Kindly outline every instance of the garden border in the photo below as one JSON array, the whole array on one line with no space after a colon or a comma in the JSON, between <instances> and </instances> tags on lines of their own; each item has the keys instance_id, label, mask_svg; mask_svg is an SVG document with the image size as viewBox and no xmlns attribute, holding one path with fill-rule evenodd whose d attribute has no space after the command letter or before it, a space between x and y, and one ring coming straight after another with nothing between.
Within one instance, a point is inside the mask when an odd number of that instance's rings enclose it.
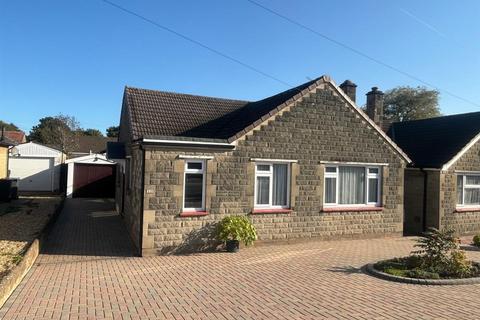
<instances>
[{"instance_id":1,"label":"garden border","mask_svg":"<svg viewBox=\"0 0 480 320\"><path fill-rule=\"evenodd\" d=\"M423 285L457 285L480 284L480 277L465 278L457 279L422 279L410 278L392 275L378 270L374 268L374 263L370 263L365 266L366 272L371 275L384 280L392 281L402 283L414 284Z\"/></svg>"},{"instance_id":2,"label":"garden border","mask_svg":"<svg viewBox=\"0 0 480 320\"><path fill-rule=\"evenodd\" d=\"M25 250L22 260L0 281L0 308L2 308L8 299L29 271L35 262L41 250L50 231L64 207L65 197L62 197L52 216L43 228L39 234L30 244Z\"/></svg>"}]
</instances>

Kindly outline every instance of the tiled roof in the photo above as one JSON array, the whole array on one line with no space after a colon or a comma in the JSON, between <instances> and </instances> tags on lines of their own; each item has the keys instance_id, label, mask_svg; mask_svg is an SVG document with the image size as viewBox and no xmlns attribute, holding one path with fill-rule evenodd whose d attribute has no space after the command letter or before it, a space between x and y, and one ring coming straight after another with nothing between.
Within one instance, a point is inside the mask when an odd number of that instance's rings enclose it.
<instances>
[{"instance_id":1,"label":"tiled roof","mask_svg":"<svg viewBox=\"0 0 480 320\"><path fill-rule=\"evenodd\" d=\"M15 141L6 136L1 137L0 135L0 146L2 146L6 147L18 145L19 144Z\"/></svg>"},{"instance_id":2,"label":"tiled roof","mask_svg":"<svg viewBox=\"0 0 480 320\"><path fill-rule=\"evenodd\" d=\"M316 82L319 78L303 84L295 88L288 90L265 99L253 102L208 97L149 90L127 87L125 91L127 105L131 119L133 139L156 136L176 136L215 139L229 139L273 111L278 107Z\"/></svg>"},{"instance_id":3,"label":"tiled roof","mask_svg":"<svg viewBox=\"0 0 480 320\"><path fill-rule=\"evenodd\" d=\"M473 138L480 134L480 112L439 117L428 119L393 123L389 129L388 134L397 145L405 151L412 160L414 166L428 168L440 168L459 153Z\"/></svg>"},{"instance_id":4,"label":"tiled roof","mask_svg":"<svg viewBox=\"0 0 480 320\"><path fill-rule=\"evenodd\" d=\"M77 144L73 151L73 152L84 153L90 153L88 152L97 153L101 153L106 151L107 147L107 142L112 141L116 141L116 138L103 137L91 136L80 136L76 138L77 140Z\"/></svg>"},{"instance_id":5,"label":"tiled roof","mask_svg":"<svg viewBox=\"0 0 480 320\"><path fill-rule=\"evenodd\" d=\"M247 101L232 100L158 91L133 88L127 87L125 91L126 97L131 119L132 131L134 139L146 136L195 136L195 133L187 135L186 132L191 131L213 120L218 119L248 104ZM207 137L215 133L211 128L210 132L197 133L201 137Z\"/></svg>"},{"instance_id":6,"label":"tiled roof","mask_svg":"<svg viewBox=\"0 0 480 320\"><path fill-rule=\"evenodd\" d=\"M8 138L12 141L14 141L19 144L21 143L25 143L26 141L26 137L24 132L20 131L4 131L4 136Z\"/></svg>"}]
</instances>

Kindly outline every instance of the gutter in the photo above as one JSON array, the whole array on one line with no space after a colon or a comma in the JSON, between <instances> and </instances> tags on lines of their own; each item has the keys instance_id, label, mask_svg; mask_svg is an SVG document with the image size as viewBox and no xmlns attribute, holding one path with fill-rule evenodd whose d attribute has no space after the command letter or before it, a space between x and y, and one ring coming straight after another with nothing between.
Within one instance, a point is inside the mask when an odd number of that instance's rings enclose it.
<instances>
[{"instance_id":1,"label":"gutter","mask_svg":"<svg viewBox=\"0 0 480 320\"><path fill-rule=\"evenodd\" d=\"M217 142L198 141L188 140L176 140L156 139L152 139L144 138L140 141L144 144L151 144L163 146L171 146L194 147L208 147L213 148L230 149L234 149L235 145L229 143Z\"/></svg>"}]
</instances>

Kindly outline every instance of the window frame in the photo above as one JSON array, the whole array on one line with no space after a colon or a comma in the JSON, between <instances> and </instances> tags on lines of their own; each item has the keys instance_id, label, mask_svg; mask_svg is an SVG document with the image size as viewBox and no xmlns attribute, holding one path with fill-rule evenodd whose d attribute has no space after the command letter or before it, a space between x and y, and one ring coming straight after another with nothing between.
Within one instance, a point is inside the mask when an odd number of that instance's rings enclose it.
<instances>
[{"instance_id":1,"label":"window frame","mask_svg":"<svg viewBox=\"0 0 480 320\"><path fill-rule=\"evenodd\" d=\"M183 179L183 195L182 208L183 212L203 212L207 209L205 208L206 200L206 161L197 159L185 159ZM187 174L202 174L202 208L195 208L185 207L186 198L185 194L186 190L186 178ZM189 169L188 166L189 163L202 163L202 169Z\"/></svg>"},{"instance_id":2,"label":"window frame","mask_svg":"<svg viewBox=\"0 0 480 320\"><path fill-rule=\"evenodd\" d=\"M466 173L460 173L456 175L455 183L456 187L456 206L459 208L480 208L480 204L465 204L465 193L466 189L480 189L480 184L476 185L477 184L468 184L466 183L467 179L467 176L471 176L480 177L480 173L468 173L464 172ZM458 204L458 177L462 177L462 202Z\"/></svg>"},{"instance_id":3,"label":"window frame","mask_svg":"<svg viewBox=\"0 0 480 320\"><path fill-rule=\"evenodd\" d=\"M324 180L323 203L325 207L380 207L382 203L382 166L367 165L333 164L326 164L324 168ZM357 204L341 204L337 201L339 201L339 167L351 167L364 168L365 172L364 193L364 202ZM327 185L326 181L328 178L335 179L335 184L336 188L335 193L335 202L326 202L326 197ZM377 202L369 202L369 179L377 179ZM327 168L335 168L335 172L327 172ZM379 171L376 173L370 173L370 169L376 169Z\"/></svg>"},{"instance_id":4,"label":"window frame","mask_svg":"<svg viewBox=\"0 0 480 320\"><path fill-rule=\"evenodd\" d=\"M254 185L254 209L290 209L290 205L291 185L291 162L273 162L255 161L254 164L255 168ZM281 164L287 166L287 186L286 205L272 205L273 201L273 164ZM258 188L257 177L269 177L269 204L257 204L257 192ZM269 165L269 171L258 170L258 165Z\"/></svg>"}]
</instances>

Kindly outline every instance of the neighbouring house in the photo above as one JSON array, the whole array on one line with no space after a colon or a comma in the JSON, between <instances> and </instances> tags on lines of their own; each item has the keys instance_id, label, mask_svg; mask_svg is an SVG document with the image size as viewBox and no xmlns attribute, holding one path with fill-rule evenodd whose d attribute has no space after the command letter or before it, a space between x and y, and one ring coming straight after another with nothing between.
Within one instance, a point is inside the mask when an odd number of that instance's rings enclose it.
<instances>
[{"instance_id":1,"label":"neighbouring house","mask_svg":"<svg viewBox=\"0 0 480 320\"><path fill-rule=\"evenodd\" d=\"M405 218L404 229L407 234L419 234L431 227L442 229L454 229L460 234L471 234L480 232L480 112L476 112L414 121L399 122L391 124L388 134L408 155L412 159L412 163L405 173Z\"/></svg>"},{"instance_id":2,"label":"neighbouring house","mask_svg":"<svg viewBox=\"0 0 480 320\"><path fill-rule=\"evenodd\" d=\"M228 215L249 215L257 230L260 241L282 240L375 237L390 235L401 235L403 230L403 196L404 170L410 159L355 103L356 85L346 80L339 88L327 75L294 88L259 101L250 102L125 87L120 125L119 142L125 145L124 186L117 184L117 193L123 191L122 204L117 203L117 207L123 208L123 215L134 242L142 255L155 254L201 249L209 244L209 236L215 223ZM374 90L367 95L367 105L376 105L383 96Z\"/></svg>"},{"instance_id":3,"label":"neighbouring house","mask_svg":"<svg viewBox=\"0 0 480 320\"><path fill-rule=\"evenodd\" d=\"M39 144L32 142L20 144L10 149L9 162L8 166L11 178L18 178L18 190L22 192L59 192L61 183L61 165L65 160L65 154L58 150Z\"/></svg>"},{"instance_id":4,"label":"neighbouring house","mask_svg":"<svg viewBox=\"0 0 480 320\"><path fill-rule=\"evenodd\" d=\"M115 194L116 163L113 161L106 158L105 154L99 154L93 153L84 156L71 158L66 161L67 169L66 196L70 198L74 197L93 198L113 198Z\"/></svg>"},{"instance_id":5,"label":"neighbouring house","mask_svg":"<svg viewBox=\"0 0 480 320\"><path fill-rule=\"evenodd\" d=\"M8 178L9 176L8 165L9 167L9 148L16 145L17 143L9 138L4 134L5 130L2 129L0 135L0 179Z\"/></svg>"},{"instance_id":6,"label":"neighbouring house","mask_svg":"<svg viewBox=\"0 0 480 320\"><path fill-rule=\"evenodd\" d=\"M85 156L93 154L102 154L106 153L107 143L118 140L115 138L99 136L79 136L75 138L75 144L72 151L68 152L68 157L72 158Z\"/></svg>"},{"instance_id":7,"label":"neighbouring house","mask_svg":"<svg viewBox=\"0 0 480 320\"><path fill-rule=\"evenodd\" d=\"M26 143L27 142L25 133L22 131L15 131L7 130L5 131L4 132L4 136L18 144Z\"/></svg>"}]
</instances>

